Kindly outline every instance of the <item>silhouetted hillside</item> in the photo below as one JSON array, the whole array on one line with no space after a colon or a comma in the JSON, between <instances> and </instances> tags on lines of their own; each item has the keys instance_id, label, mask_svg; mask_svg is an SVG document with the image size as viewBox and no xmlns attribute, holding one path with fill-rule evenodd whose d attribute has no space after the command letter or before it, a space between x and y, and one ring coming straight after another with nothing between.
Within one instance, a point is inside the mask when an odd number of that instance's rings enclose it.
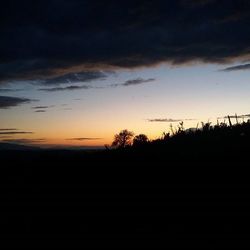
<instances>
[{"instance_id":1,"label":"silhouetted hillside","mask_svg":"<svg viewBox=\"0 0 250 250\"><path fill-rule=\"evenodd\" d=\"M163 162L196 161L204 160L205 161L221 160L240 161L248 160L249 143L250 139L250 122L244 122L239 124L231 125L223 123L213 126L209 123L204 124L201 129L185 130L182 123L171 133L165 133L159 138L151 141L147 139L146 135L135 136L132 144L133 133L129 131L131 138L127 141L122 141L113 143L112 147L106 146L106 149L86 150L81 150L81 148L76 148L79 150L69 149L45 149L32 152L31 149L40 149L35 147L5 143L0 143L0 152L2 159L14 162L20 158L26 161L38 164L48 162L63 164L69 162L73 163L96 162L101 162L103 165L106 162L140 162L148 161L155 162L159 161ZM8 152L9 149L17 151L14 152ZM20 150L23 152L18 152Z\"/></svg>"},{"instance_id":2,"label":"silhouetted hillside","mask_svg":"<svg viewBox=\"0 0 250 250\"><path fill-rule=\"evenodd\" d=\"M213 126L205 125L201 130L189 131L180 128L174 135L164 134L162 138L150 142L143 136L136 137L136 142L133 146L127 145L121 148L96 151L52 150L4 150L0 151L1 161L0 173L2 190L0 202L3 213L1 213L1 241L12 246L16 243L21 247L65 247L74 248L79 246L84 247L130 248L131 246L139 248L149 247L154 248L162 247L204 248L208 249L230 247L241 248L249 242L249 226L250 220L248 194L248 189L236 189L249 183L245 179L248 175L247 167L248 163L250 123L244 123L233 126ZM233 185L237 188L227 189Z\"/></svg>"}]
</instances>

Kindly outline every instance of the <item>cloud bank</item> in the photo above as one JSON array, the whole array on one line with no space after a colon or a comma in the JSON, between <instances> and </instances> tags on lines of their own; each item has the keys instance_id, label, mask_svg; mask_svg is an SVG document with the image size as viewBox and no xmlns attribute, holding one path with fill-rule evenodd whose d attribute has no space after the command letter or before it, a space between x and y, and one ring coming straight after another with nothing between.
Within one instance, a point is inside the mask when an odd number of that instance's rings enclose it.
<instances>
[{"instance_id":1,"label":"cloud bank","mask_svg":"<svg viewBox=\"0 0 250 250\"><path fill-rule=\"evenodd\" d=\"M136 1L132 0L124 1L107 0L107 1L50 0L24 1L14 0L2 2L0 12L1 17L0 78L1 83L23 80L39 80L46 84L60 84L90 81L96 79L100 79L104 76L98 71L125 68L146 67L163 63L178 65L192 62L229 63L241 59L250 59L250 35L248 31L250 26L250 1L244 0L239 1L227 0L174 0Z\"/></svg>"}]
</instances>

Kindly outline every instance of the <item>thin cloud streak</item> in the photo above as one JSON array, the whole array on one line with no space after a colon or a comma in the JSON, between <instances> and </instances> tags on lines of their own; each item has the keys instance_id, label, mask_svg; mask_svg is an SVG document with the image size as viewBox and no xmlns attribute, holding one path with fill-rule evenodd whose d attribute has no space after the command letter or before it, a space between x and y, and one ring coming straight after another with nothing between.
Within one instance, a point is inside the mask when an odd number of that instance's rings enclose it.
<instances>
[{"instance_id":1,"label":"thin cloud streak","mask_svg":"<svg viewBox=\"0 0 250 250\"><path fill-rule=\"evenodd\" d=\"M152 82L156 80L155 78L151 78L145 79L141 78L138 78L134 79L128 80L123 83L117 84L112 84L109 86L114 87L122 87L120 86L126 87L136 85L140 85L146 83Z\"/></svg>"},{"instance_id":2,"label":"thin cloud streak","mask_svg":"<svg viewBox=\"0 0 250 250\"><path fill-rule=\"evenodd\" d=\"M64 87L45 88L41 88L38 90L43 91L51 92L62 91L72 91L82 89L88 90L89 89L100 89L112 87L126 87L136 85L140 85L146 83L152 82L156 80L155 78L151 78L145 79L141 78L137 78L135 79L131 79L119 84L112 84L105 87L106 86L101 87L99 86L81 85L83 86L76 85L72 85Z\"/></svg>"},{"instance_id":3,"label":"thin cloud streak","mask_svg":"<svg viewBox=\"0 0 250 250\"><path fill-rule=\"evenodd\" d=\"M17 131L19 129L13 128L0 128L0 131Z\"/></svg>"},{"instance_id":4,"label":"thin cloud streak","mask_svg":"<svg viewBox=\"0 0 250 250\"><path fill-rule=\"evenodd\" d=\"M180 119L164 118L158 118L154 119L147 119L147 121L152 122L164 122L168 123L175 122L190 121L197 120L195 119Z\"/></svg>"},{"instance_id":5,"label":"thin cloud streak","mask_svg":"<svg viewBox=\"0 0 250 250\"><path fill-rule=\"evenodd\" d=\"M71 86L63 87L47 88L41 88L38 90L43 91L51 92L64 91L70 91L82 89L88 89L95 88L97 87L87 86L85 85L81 86L69 85Z\"/></svg>"},{"instance_id":6,"label":"thin cloud streak","mask_svg":"<svg viewBox=\"0 0 250 250\"><path fill-rule=\"evenodd\" d=\"M90 140L100 140L103 138L97 138L85 137L82 137L78 138L69 138L64 140L75 140L79 141Z\"/></svg>"},{"instance_id":7,"label":"thin cloud streak","mask_svg":"<svg viewBox=\"0 0 250 250\"><path fill-rule=\"evenodd\" d=\"M46 109L54 107L54 105L50 105L52 106L35 106L31 108L33 109Z\"/></svg>"},{"instance_id":8,"label":"thin cloud streak","mask_svg":"<svg viewBox=\"0 0 250 250\"><path fill-rule=\"evenodd\" d=\"M46 110L37 110L33 112L37 113L44 113L48 111Z\"/></svg>"},{"instance_id":9,"label":"thin cloud streak","mask_svg":"<svg viewBox=\"0 0 250 250\"><path fill-rule=\"evenodd\" d=\"M221 71L226 72L236 71L245 70L250 70L250 64L240 64L242 65L231 66L233 67L228 67L226 68L221 70Z\"/></svg>"},{"instance_id":10,"label":"thin cloud streak","mask_svg":"<svg viewBox=\"0 0 250 250\"><path fill-rule=\"evenodd\" d=\"M99 80L104 80L109 76L107 75L111 74L110 72L94 71L87 71L85 72L76 72L70 73L60 76L47 79L40 82L40 84L47 85L55 85L68 84L84 82L89 82Z\"/></svg>"},{"instance_id":11,"label":"thin cloud streak","mask_svg":"<svg viewBox=\"0 0 250 250\"><path fill-rule=\"evenodd\" d=\"M25 89L18 89L12 88L14 89L10 88L0 88L0 92L15 92L22 91Z\"/></svg>"},{"instance_id":12,"label":"thin cloud streak","mask_svg":"<svg viewBox=\"0 0 250 250\"><path fill-rule=\"evenodd\" d=\"M44 142L45 140L44 138L34 139L27 139L21 138L23 139L5 139L0 141L5 142L19 144L36 144Z\"/></svg>"},{"instance_id":13,"label":"thin cloud streak","mask_svg":"<svg viewBox=\"0 0 250 250\"><path fill-rule=\"evenodd\" d=\"M33 134L33 132L25 131L0 131L0 135L10 135L25 134Z\"/></svg>"}]
</instances>

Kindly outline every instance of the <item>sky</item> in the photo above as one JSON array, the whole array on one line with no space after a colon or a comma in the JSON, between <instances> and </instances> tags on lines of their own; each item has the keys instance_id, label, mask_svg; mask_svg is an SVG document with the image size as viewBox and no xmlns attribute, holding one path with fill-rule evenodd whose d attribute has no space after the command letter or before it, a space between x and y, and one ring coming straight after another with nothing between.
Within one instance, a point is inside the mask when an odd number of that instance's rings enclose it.
<instances>
[{"instance_id":1,"label":"sky","mask_svg":"<svg viewBox=\"0 0 250 250\"><path fill-rule=\"evenodd\" d=\"M185 129L200 126L202 122L212 122L223 121L225 115L248 115L250 106L249 98L250 88L249 82L250 59L250 35L248 31L250 23L250 1L181 0L177 1L128 1L121 3L112 0L102 1L58 0L44 1L10 1L1 2L0 19L0 29L1 33L0 52L0 141L13 143L44 146L101 146L111 143L115 133L123 129L132 130L135 134L144 133L151 139L159 138L163 132L169 132L171 123L174 127L183 120Z\"/></svg>"}]
</instances>

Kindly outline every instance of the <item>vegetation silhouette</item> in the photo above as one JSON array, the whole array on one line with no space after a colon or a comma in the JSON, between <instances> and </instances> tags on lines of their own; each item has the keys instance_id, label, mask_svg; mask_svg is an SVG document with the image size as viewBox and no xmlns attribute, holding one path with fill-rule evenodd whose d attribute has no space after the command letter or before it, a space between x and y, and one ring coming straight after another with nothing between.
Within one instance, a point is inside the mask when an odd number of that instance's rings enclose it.
<instances>
[{"instance_id":1,"label":"vegetation silhouette","mask_svg":"<svg viewBox=\"0 0 250 250\"><path fill-rule=\"evenodd\" d=\"M133 139L133 146L137 147L146 145L149 141L148 137L144 134L138 134L140 135L136 135Z\"/></svg>"},{"instance_id":2,"label":"vegetation silhouette","mask_svg":"<svg viewBox=\"0 0 250 250\"><path fill-rule=\"evenodd\" d=\"M140 134L133 137L133 132L127 130L123 130L118 134L116 135L111 147L114 159L121 157L122 153L127 156L122 159L144 161L166 161L166 156L168 161L198 161L202 160L209 161L214 161L218 160L223 161L230 155L234 155L236 160L244 160L247 154L247 150L250 139L250 120L239 122L236 115L236 123L233 124L230 116L227 116L228 122L224 121L215 125L210 122L201 122L201 128L198 127L190 129L185 129L183 121L179 123L175 129L171 124L170 129L171 133L165 131L160 138L149 140L147 136L143 134Z\"/></svg>"},{"instance_id":3,"label":"vegetation silhouette","mask_svg":"<svg viewBox=\"0 0 250 250\"><path fill-rule=\"evenodd\" d=\"M114 141L112 143L112 147L120 148L124 148L131 145L131 140L134 134L133 132L129 131L126 129L123 130L118 133L120 134L116 134L114 137Z\"/></svg>"}]
</instances>

